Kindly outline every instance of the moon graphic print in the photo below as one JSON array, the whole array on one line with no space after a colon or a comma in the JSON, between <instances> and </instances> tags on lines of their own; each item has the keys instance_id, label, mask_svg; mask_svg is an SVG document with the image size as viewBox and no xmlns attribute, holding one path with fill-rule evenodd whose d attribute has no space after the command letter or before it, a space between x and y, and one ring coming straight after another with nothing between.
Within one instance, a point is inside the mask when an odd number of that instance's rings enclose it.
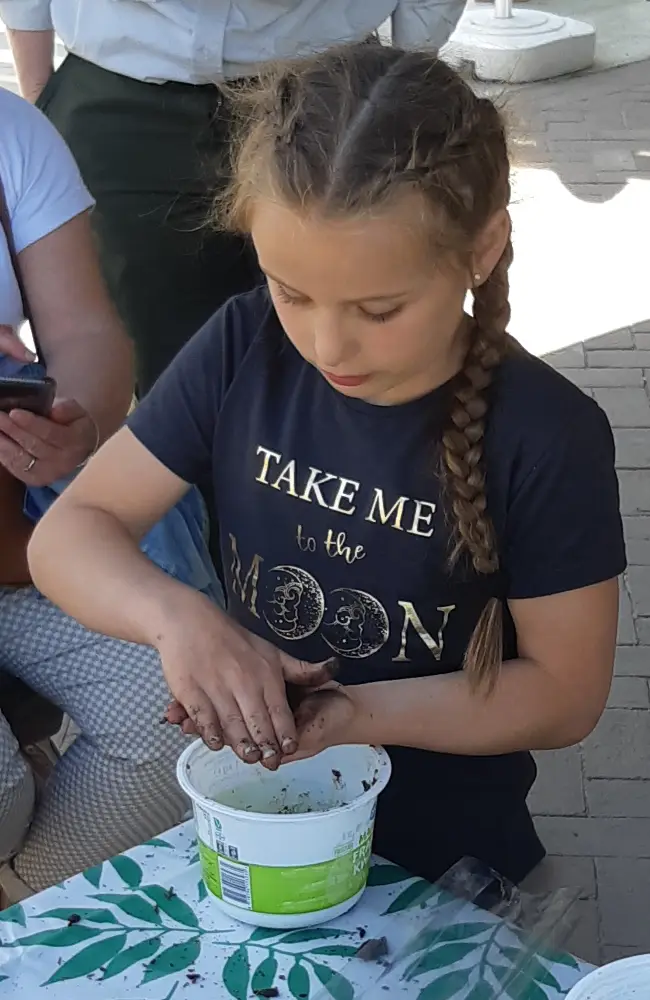
<instances>
[{"instance_id":1,"label":"moon graphic print","mask_svg":"<svg viewBox=\"0 0 650 1000\"><path fill-rule=\"evenodd\" d=\"M388 615L379 601L371 595L363 591L349 588L338 588L331 593L328 605L328 613L321 628L321 634L330 647L340 655L352 658L364 658L373 655L388 641L390 629Z\"/></svg>"},{"instance_id":2,"label":"moon graphic print","mask_svg":"<svg viewBox=\"0 0 650 1000\"><path fill-rule=\"evenodd\" d=\"M363 483L258 444L254 449L254 502L246 502L246 546L242 548L234 529L243 511L233 508L226 533L231 545L227 584L230 613L251 630L291 645L293 655L315 660L333 655L356 663L357 676L366 678L373 669L385 676L396 671L392 664L417 663L419 671L430 662L435 670L441 659L449 616L456 608L453 600L437 600L429 561L438 507L434 500L411 496L398 485L364 487ZM405 572L385 573L384 566L404 567ZM440 590L448 588L445 574Z\"/></svg>"},{"instance_id":3,"label":"moon graphic print","mask_svg":"<svg viewBox=\"0 0 650 1000\"><path fill-rule=\"evenodd\" d=\"M300 567L285 565L275 567L269 571L269 582L271 593L264 611L264 618L271 629L280 637L291 640L304 639L316 632L321 624L325 609L325 599L321 587L313 576Z\"/></svg>"}]
</instances>

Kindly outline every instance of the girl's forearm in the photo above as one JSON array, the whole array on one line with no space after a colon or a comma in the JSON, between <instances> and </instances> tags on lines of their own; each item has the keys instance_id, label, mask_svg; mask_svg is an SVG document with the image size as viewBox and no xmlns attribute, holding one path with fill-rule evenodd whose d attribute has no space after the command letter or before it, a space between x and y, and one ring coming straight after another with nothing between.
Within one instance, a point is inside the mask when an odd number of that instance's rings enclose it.
<instances>
[{"instance_id":1,"label":"girl's forearm","mask_svg":"<svg viewBox=\"0 0 650 1000\"><path fill-rule=\"evenodd\" d=\"M92 630L132 642L158 647L164 638L170 622L182 614L185 603L204 598L163 572L141 552L135 540L115 517L96 508L55 504L36 527L29 546L28 555L32 579L39 590L67 613Z\"/></svg>"},{"instance_id":2,"label":"girl's forearm","mask_svg":"<svg viewBox=\"0 0 650 1000\"><path fill-rule=\"evenodd\" d=\"M494 691L488 696L472 691L463 672L439 676L391 681L358 686L353 689L358 706L355 742L405 746L452 754L469 755L493 755L525 750L553 749L575 744L586 737L596 724L598 715L591 706L585 708L571 691L536 663L522 659L505 663Z\"/></svg>"}]
</instances>

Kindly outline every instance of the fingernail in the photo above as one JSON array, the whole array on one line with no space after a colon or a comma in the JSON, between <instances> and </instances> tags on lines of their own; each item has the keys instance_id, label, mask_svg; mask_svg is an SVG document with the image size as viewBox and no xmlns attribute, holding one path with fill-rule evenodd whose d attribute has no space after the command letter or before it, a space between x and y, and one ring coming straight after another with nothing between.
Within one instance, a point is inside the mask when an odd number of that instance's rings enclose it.
<instances>
[{"instance_id":1,"label":"fingernail","mask_svg":"<svg viewBox=\"0 0 650 1000\"><path fill-rule=\"evenodd\" d=\"M212 737L207 740L207 744L209 748L215 751L223 749L223 741L218 737Z\"/></svg>"},{"instance_id":2,"label":"fingernail","mask_svg":"<svg viewBox=\"0 0 650 1000\"><path fill-rule=\"evenodd\" d=\"M282 743L282 749L285 754L290 754L294 753L297 747L296 742L292 739L285 739Z\"/></svg>"},{"instance_id":3,"label":"fingernail","mask_svg":"<svg viewBox=\"0 0 650 1000\"><path fill-rule=\"evenodd\" d=\"M259 748L252 744L245 744L243 748L243 754L246 756L250 756L259 752Z\"/></svg>"},{"instance_id":4,"label":"fingernail","mask_svg":"<svg viewBox=\"0 0 650 1000\"><path fill-rule=\"evenodd\" d=\"M333 657L325 661L324 667L331 676L335 676L338 672L340 668L340 663L337 657Z\"/></svg>"},{"instance_id":5,"label":"fingernail","mask_svg":"<svg viewBox=\"0 0 650 1000\"><path fill-rule=\"evenodd\" d=\"M25 348L25 358L30 361L33 362L37 360L37 355L33 352L27 348Z\"/></svg>"},{"instance_id":6,"label":"fingernail","mask_svg":"<svg viewBox=\"0 0 650 1000\"><path fill-rule=\"evenodd\" d=\"M276 750L272 747L265 747L262 753L262 760L266 760L277 755Z\"/></svg>"}]
</instances>

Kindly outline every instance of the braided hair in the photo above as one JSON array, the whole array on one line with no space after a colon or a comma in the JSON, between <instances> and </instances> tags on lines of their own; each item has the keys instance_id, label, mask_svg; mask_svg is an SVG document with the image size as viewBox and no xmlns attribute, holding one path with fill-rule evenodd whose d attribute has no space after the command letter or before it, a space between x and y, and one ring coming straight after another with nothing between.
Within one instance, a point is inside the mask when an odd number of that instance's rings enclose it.
<instances>
[{"instance_id":1,"label":"braided hair","mask_svg":"<svg viewBox=\"0 0 650 1000\"><path fill-rule=\"evenodd\" d=\"M234 147L233 180L217 207L219 220L233 231L249 232L250 210L260 191L301 208L315 203L323 214L346 217L385 204L405 189L421 191L430 209L438 250L452 255L471 274L472 246L498 210L507 209L510 193L507 142L503 121L493 102L477 96L455 71L429 52L411 51L364 42L298 61L271 66L251 88L238 88L232 96L242 124ZM487 502L484 446L489 407L489 392L496 370L513 345L506 332L509 320L508 275L513 249L510 240L492 273L473 287L473 318L462 368L454 380L449 413L438 444L439 470L451 532L450 567L462 558L477 574L494 575L500 566L496 540ZM495 598L485 606L467 649L464 666L474 688L492 689L502 659L502 607Z\"/></svg>"}]
</instances>

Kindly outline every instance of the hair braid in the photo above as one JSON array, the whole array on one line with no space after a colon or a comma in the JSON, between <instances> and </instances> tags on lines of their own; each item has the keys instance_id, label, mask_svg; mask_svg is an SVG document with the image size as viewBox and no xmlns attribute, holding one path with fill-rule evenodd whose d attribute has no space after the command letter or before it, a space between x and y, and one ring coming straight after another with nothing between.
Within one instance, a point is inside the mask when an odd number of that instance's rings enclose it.
<instances>
[{"instance_id":1,"label":"hair braid","mask_svg":"<svg viewBox=\"0 0 650 1000\"><path fill-rule=\"evenodd\" d=\"M454 542L449 562L453 565L465 551L477 573L490 575L499 569L499 559L494 529L487 507L484 443L488 408L487 394L496 369L512 345L507 333L510 314L508 295L508 272L512 259L512 245L510 240L489 279L474 292L474 325L463 369L459 374L449 415L449 423L442 436L442 453L443 475L454 525ZM494 598L485 606L465 655L465 666L474 687L493 687L502 658L502 622L500 601Z\"/></svg>"}]
</instances>

